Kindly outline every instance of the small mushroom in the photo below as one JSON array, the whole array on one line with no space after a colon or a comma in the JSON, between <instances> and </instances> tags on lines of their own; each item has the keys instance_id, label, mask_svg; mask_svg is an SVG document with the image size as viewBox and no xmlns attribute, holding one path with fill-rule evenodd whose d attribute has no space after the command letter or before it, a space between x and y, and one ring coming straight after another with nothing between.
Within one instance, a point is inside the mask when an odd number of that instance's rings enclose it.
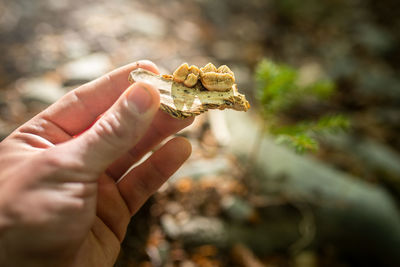
<instances>
[{"instance_id":1,"label":"small mushroom","mask_svg":"<svg viewBox=\"0 0 400 267\"><path fill-rule=\"evenodd\" d=\"M234 74L227 65L221 65L217 70L218 73L227 73L233 76L234 78Z\"/></svg>"},{"instance_id":2,"label":"small mushroom","mask_svg":"<svg viewBox=\"0 0 400 267\"><path fill-rule=\"evenodd\" d=\"M173 74L173 80L176 82L183 83L188 75L189 71L189 67L187 63L184 63L176 69Z\"/></svg>"},{"instance_id":3,"label":"small mushroom","mask_svg":"<svg viewBox=\"0 0 400 267\"><path fill-rule=\"evenodd\" d=\"M235 84L235 78L233 72L225 65L220 66L218 69L211 63L208 63L207 65L200 69L200 79L202 83L205 88L211 91L221 91L223 92L231 90L233 85Z\"/></svg>"},{"instance_id":4,"label":"small mushroom","mask_svg":"<svg viewBox=\"0 0 400 267\"><path fill-rule=\"evenodd\" d=\"M173 79L175 82L182 83L186 86L189 87L194 87L196 84L198 80L200 71L197 67L193 65L189 67L188 63L183 63L182 65L177 68L173 74Z\"/></svg>"},{"instance_id":5,"label":"small mushroom","mask_svg":"<svg viewBox=\"0 0 400 267\"><path fill-rule=\"evenodd\" d=\"M200 68L201 71L205 73L206 72L217 72L217 68L211 63L209 63L202 68Z\"/></svg>"}]
</instances>

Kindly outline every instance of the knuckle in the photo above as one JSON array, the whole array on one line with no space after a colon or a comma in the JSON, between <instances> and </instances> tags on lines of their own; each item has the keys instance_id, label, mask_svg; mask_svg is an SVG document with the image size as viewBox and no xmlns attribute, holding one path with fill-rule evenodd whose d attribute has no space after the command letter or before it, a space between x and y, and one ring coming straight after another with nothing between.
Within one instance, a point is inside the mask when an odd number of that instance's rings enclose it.
<instances>
[{"instance_id":1,"label":"knuckle","mask_svg":"<svg viewBox=\"0 0 400 267\"><path fill-rule=\"evenodd\" d=\"M135 186L136 192L143 196L147 196L146 197L150 195L154 192L154 189L152 185L147 180L143 179L137 179Z\"/></svg>"},{"instance_id":2,"label":"knuckle","mask_svg":"<svg viewBox=\"0 0 400 267\"><path fill-rule=\"evenodd\" d=\"M63 168L67 166L68 165L65 159L60 154L56 153L46 153L44 157L43 158L45 165L48 166L56 168Z\"/></svg>"},{"instance_id":3,"label":"knuckle","mask_svg":"<svg viewBox=\"0 0 400 267\"><path fill-rule=\"evenodd\" d=\"M132 104L131 106L128 102L128 99L125 98L121 100L121 101L117 108L117 112L120 114L121 118L124 118L126 122L127 121L135 123L135 121L137 121L141 120L141 117L138 113L136 109L132 108ZM145 86L145 84L141 83L137 83L137 86Z\"/></svg>"},{"instance_id":4,"label":"knuckle","mask_svg":"<svg viewBox=\"0 0 400 267\"><path fill-rule=\"evenodd\" d=\"M141 179L137 179L137 189L141 191L144 194L149 196L150 195L154 194L158 189L160 185L161 181L162 181L166 180L167 176L159 167L150 160L149 162L148 160L148 173L145 177Z\"/></svg>"},{"instance_id":5,"label":"knuckle","mask_svg":"<svg viewBox=\"0 0 400 267\"><path fill-rule=\"evenodd\" d=\"M118 145L120 141L120 140L124 140L127 138L127 134L125 128L124 130L123 124L118 113L109 113L98 121L96 124L95 130L99 137L110 143L112 145Z\"/></svg>"},{"instance_id":6,"label":"knuckle","mask_svg":"<svg viewBox=\"0 0 400 267\"><path fill-rule=\"evenodd\" d=\"M75 157L75 156L68 153L62 153L62 151L57 151L49 150L42 158L44 161L44 166L46 166L55 173L62 172L64 173L67 169L69 172L78 173L83 173L85 169L85 166L83 162L79 157Z\"/></svg>"}]
</instances>

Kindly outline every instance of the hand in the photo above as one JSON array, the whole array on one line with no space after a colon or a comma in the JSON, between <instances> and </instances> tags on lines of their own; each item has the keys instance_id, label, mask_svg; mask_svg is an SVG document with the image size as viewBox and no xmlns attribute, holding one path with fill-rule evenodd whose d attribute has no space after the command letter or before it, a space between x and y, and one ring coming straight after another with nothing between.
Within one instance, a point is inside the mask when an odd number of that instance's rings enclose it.
<instances>
[{"instance_id":1,"label":"hand","mask_svg":"<svg viewBox=\"0 0 400 267\"><path fill-rule=\"evenodd\" d=\"M130 71L139 67L158 73L156 66L149 61L141 61L120 68L71 92L16 130L0 144L0 266L113 266L117 258L122 240L131 217L156 190L181 166L191 153L191 146L185 138L174 138L151 155L148 159L126 174L122 180L117 182L124 173L135 163L167 137L192 123L193 119L177 120L159 110L159 94L157 89L146 83L136 83L130 86L127 79Z\"/></svg>"}]
</instances>

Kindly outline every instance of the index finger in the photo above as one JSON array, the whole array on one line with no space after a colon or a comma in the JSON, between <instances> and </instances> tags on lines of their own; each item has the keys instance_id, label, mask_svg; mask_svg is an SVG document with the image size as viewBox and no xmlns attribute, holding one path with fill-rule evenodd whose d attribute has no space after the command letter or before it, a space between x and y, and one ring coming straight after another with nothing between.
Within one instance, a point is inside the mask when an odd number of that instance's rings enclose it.
<instances>
[{"instance_id":1,"label":"index finger","mask_svg":"<svg viewBox=\"0 0 400 267\"><path fill-rule=\"evenodd\" d=\"M147 60L143 60L123 66L93 81L83 85L67 94L40 114L39 117L51 122L60 128L65 132L71 136L81 133L92 125L100 115L110 108L120 96L129 86L128 76L131 71L138 68L143 68L158 74L159 72L157 66L153 63Z\"/></svg>"}]
</instances>

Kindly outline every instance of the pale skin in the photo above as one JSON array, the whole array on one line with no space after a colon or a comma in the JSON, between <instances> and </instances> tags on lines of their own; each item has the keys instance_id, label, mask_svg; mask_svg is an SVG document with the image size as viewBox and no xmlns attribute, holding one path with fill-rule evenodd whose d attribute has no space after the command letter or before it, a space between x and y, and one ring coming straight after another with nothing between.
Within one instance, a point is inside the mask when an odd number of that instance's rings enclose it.
<instances>
[{"instance_id":1,"label":"pale skin","mask_svg":"<svg viewBox=\"0 0 400 267\"><path fill-rule=\"evenodd\" d=\"M125 236L127 226L131 218L151 195L181 166L191 153L190 143L182 137L173 138L151 155L148 159L126 174L122 180L117 183L121 176L136 162L166 138L192 123L193 119L177 120L159 110L159 91L150 84L143 83L129 84L128 79L129 72L139 67L158 73L157 67L149 61L140 61L117 69L104 76L70 92L54 104L20 127L0 143L0 266L113 266L120 251L120 244Z\"/></svg>"}]
</instances>

